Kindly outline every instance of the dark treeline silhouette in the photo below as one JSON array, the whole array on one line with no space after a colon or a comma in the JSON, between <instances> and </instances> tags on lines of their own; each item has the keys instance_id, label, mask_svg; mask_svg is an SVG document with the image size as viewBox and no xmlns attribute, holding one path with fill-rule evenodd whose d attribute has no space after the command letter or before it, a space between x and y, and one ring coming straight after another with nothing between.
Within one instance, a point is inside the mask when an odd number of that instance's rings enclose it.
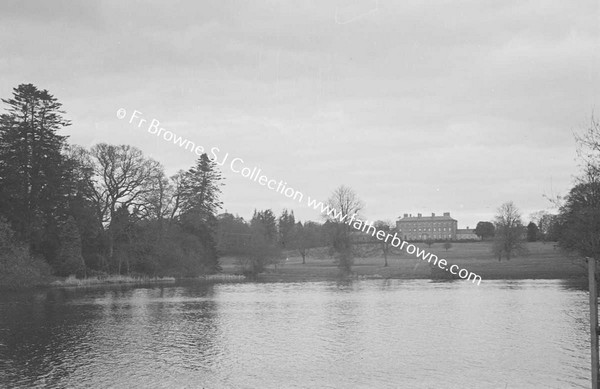
<instances>
[{"instance_id":1,"label":"dark treeline silhouette","mask_svg":"<svg viewBox=\"0 0 600 389\"><path fill-rule=\"evenodd\" d=\"M219 272L219 255L236 255L245 272L256 274L280 259L282 250L296 250L305 259L311 248L324 245L322 225L314 222L299 223L287 209L278 219L271 210L256 211L249 222L230 214L219 214L222 205L220 198L223 181L217 164L204 154L187 170L168 178L159 162L145 156L142 151L132 146L100 143L88 149L67 143L67 138L57 133L71 124L64 116L61 103L46 90L41 90L31 84L23 84L13 89L13 97L3 100L6 110L0 117L0 285L17 285L40 282L47 275L87 277L113 274L188 277Z\"/></svg>"},{"instance_id":2,"label":"dark treeline silhouette","mask_svg":"<svg viewBox=\"0 0 600 389\"><path fill-rule=\"evenodd\" d=\"M219 271L216 236L222 179L216 164L203 154L191 168L168 178L159 162L147 157L137 148L127 145L98 144L88 149L68 144L65 136L58 135L58 131L71 124L65 118L59 102L47 90L40 90L29 83L14 88L12 98L2 100L6 106L6 112L0 116L0 254L3 279L19 273L51 272L62 277L73 274L81 277L98 274L141 274L155 276L192 276Z\"/></svg>"}]
</instances>

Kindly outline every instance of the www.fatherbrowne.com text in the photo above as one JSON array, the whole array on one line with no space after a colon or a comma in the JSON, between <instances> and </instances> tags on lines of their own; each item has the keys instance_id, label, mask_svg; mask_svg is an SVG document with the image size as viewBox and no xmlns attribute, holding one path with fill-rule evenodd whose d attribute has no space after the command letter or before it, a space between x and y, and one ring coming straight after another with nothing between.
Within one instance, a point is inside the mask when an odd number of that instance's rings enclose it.
<instances>
[{"instance_id":1,"label":"www.fatherbrowne.com text","mask_svg":"<svg viewBox=\"0 0 600 389\"><path fill-rule=\"evenodd\" d=\"M480 286L482 278L478 275L454 264L448 264L447 260L439 257L401 239L396 233L392 234L378 229L372 222L359 220L357 214L348 215L306 195L306 203L304 203L305 197L303 193L289 186L286 181L273 179L263 174L262 169L256 166L250 167L245 164L243 159L238 157L230 158L229 153L222 155L219 147L212 147L208 150L192 141L182 137L170 130L160 127L160 122L156 119L148 121L142 117L142 112L134 110L129 119L129 123L141 128L145 127L148 133L164 139L164 140L200 156L205 153L219 166L224 166L229 162L228 166L232 172L257 183L318 211L322 214L347 224L357 230L361 231L419 258L424 261L462 279L470 280ZM127 111L121 107L117 112L117 118L122 119L127 118Z\"/></svg>"}]
</instances>

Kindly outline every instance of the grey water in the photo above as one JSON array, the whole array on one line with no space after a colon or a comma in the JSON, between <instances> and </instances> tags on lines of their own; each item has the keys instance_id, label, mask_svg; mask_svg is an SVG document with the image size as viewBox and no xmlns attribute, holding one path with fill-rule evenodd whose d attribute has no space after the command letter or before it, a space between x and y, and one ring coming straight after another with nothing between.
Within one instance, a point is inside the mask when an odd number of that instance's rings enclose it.
<instances>
[{"instance_id":1,"label":"grey water","mask_svg":"<svg viewBox=\"0 0 600 389\"><path fill-rule=\"evenodd\" d=\"M478 286L462 281L446 282L394 280L363 280L345 282L189 284L143 287L63 289L1 294L0 299L0 387L77 388L398 388L589 388L589 336L587 291L558 280L487 281Z\"/></svg>"}]
</instances>

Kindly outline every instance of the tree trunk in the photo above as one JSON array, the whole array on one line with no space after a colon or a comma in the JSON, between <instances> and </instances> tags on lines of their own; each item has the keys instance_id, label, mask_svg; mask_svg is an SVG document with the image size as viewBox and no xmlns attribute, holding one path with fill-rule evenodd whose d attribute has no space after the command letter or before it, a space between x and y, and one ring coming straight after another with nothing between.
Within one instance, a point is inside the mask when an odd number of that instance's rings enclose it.
<instances>
[{"instance_id":1,"label":"tree trunk","mask_svg":"<svg viewBox=\"0 0 600 389\"><path fill-rule=\"evenodd\" d=\"M108 258L109 262L112 262L113 257L114 253L114 237L113 232L110 226L109 225L107 233L108 241Z\"/></svg>"}]
</instances>

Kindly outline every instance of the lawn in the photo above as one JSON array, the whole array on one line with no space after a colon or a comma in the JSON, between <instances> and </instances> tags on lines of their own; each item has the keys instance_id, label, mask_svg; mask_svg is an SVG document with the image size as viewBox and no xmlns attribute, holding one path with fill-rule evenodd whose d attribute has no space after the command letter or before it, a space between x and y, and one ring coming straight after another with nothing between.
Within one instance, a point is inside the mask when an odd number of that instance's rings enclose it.
<instances>
[{"instance_id":1,"label":"lawn","mask_svg":"<svg viewBox=\"0 0 600 389\"><path fill-rule=\"evenodd\" d=\"M423 244L415 244L440 258L445 258L449 264L455 264L486 279L559 279L585 277L587 272L581 260L572 259L562 252L551 242L545 243L539 242L527 243L527 253L508 260L499 261L492 255L490 242L453 242L452 247L447 252L441 243L435 243L430 248ZM332 258L327 255L325 249L315 249L313 255L307 257L306 264L302 264L302 258L294 252L285 252L279 265L271 267L260 277L267 280L292 281L313 280L335 278L338 274L338 270ZM428 263L409 254L393 255L388 257L388 267L384 267L384 257L379 253L355 259L353 270L356 276L373 277L416 279L431 278L431 269ZM236 257L224 257L221 261L225 273L239 273Z\"/></svg>"}]
</instances>

